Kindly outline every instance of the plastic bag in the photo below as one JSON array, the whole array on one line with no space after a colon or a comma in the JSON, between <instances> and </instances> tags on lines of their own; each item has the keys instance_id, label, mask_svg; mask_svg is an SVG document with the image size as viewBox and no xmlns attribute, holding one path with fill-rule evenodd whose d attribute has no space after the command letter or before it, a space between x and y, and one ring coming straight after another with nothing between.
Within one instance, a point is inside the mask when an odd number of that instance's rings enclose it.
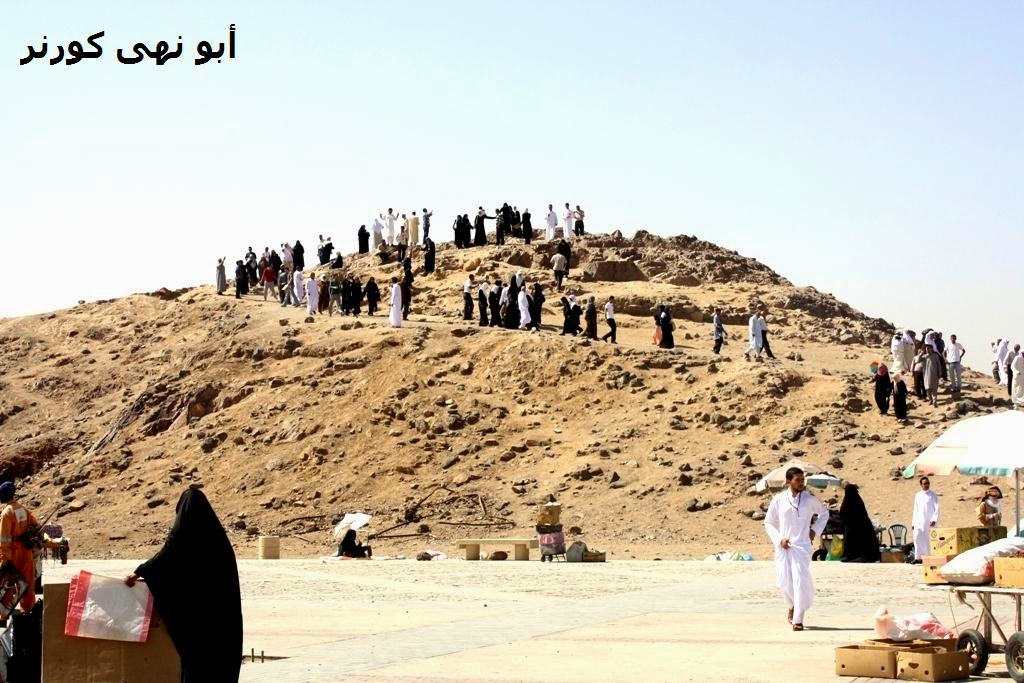
<instances>
[{"instance_id":1,"label":"plastic bag","mask_svg":"<svg viewBox=\"0 0 1024 683\"><path fill-rule=\"evenodd\" d=\"M827 560L838 560L842 558L844 547L844 541L842 537L836 536L832 539L827 555Z\"/></svg>"},{"instance_id":2,"label":"plastic bag","mask_svg":"<svg viewBox=\"0 0 1024 683\"><path fill-rule=\"evenodd\" d=\"M881 606L875 614L875 632L879 637L899 641L919 639L927 640L956 638L956 633L942 625L934 614L927 612L918 613L905 617L895 617L890 614L885 606Z\"/></svg>"},{"instance_id":3,"label":"plastic bag","mask_svg":"<svg viewBox=\"0 0 1024 683\"><path fill-rule=\"evenodd\" d=\"M65 628L65 635L69 636L131 642L143 642L147 640L153 608L153 598L148 588L141 582L130 588L121 579L96 575L83 571L71 578Z\"/></svg>"},{"instance_id":4,"label":"plastic bag","mask_svg":"<svg viewBox=\"0 0 1024 683\"><path fill-rule=\"evenodd\" d=\"M991 582L994 578L994 569L993 560L997 557L1008 557L1020 552L1024 552L1024 539L1016 537L1012 537L997 540L987 544L964 552L954 558L942 567L940 572L945 579L951 583L958 584L979 585Z\"/></svg>"}]
</instances>

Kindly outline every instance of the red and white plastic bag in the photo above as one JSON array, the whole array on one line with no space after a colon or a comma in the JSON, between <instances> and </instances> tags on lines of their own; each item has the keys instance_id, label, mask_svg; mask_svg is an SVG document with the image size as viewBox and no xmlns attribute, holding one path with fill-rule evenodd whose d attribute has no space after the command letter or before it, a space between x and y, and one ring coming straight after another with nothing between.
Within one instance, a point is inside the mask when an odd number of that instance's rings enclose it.
<instances>
[{"instance_id":1,"label":"red and white plastic bag","mask_svg":"<svg viewBox=\"0 0 1024 683\"><path fill-rule=\"evenodd\" d=\"M133 642L143 642L147 641L153 609L153 598L148 588L141 582L132 587L127 586L122 579L96 575L83 571L71 578L65 628L66 636Z\"/></svg>"}]
</instances>

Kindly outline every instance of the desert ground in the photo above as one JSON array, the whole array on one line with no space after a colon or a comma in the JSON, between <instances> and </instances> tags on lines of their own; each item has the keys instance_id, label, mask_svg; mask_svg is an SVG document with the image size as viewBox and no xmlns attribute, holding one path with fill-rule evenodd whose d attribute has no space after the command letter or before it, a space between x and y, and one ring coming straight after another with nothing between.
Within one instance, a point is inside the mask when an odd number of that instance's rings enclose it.
<instances>
[{"instance_id":1,"label":"desert ground","mask_svg":"<svg viewBox=\"0 0 1024 683\"><path fill-rule=\"evenodd\" d=\"M240 562L246 651L282 659L243 664L241 680L246 683L394 683L507 682L583 683L590 681L701 681L815 683L826 680L869 680L834 677L833 647L873 637L873 614L883 604L896 616L931 610L947 625L973 623L974 612L949 600L946 593L919 589L919 567L894 564L857 565L834 562L814 562L813 572L818 591L803 633L790 631L770 562L611 561L606 563L474 562L451 560L429 562L376 560L323 563L314 560L244 561ZM65 581L80 568L111 576L125 575L137 564L132 560L73 560L66 566L46 565L45 582ZM1006 674L999 656L993 654L988 675ZM997 615L1008 617L1007 606L996 601Z\"/></svg>"}]
</instances>

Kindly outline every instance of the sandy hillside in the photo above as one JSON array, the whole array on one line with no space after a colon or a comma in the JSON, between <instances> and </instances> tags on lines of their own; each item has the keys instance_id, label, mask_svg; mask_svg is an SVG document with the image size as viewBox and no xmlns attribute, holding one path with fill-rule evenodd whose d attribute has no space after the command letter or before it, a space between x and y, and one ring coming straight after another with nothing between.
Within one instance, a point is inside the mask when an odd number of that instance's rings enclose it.
<instances>
[{"instance_id":1,"label":"sandy hillside","mask_svg":"<svg viewBox=\"0 0 1024 683\"><path fill-rule=\"evenodd\" d=\"M571 288L586 296L616 296L620 333L618 346L559 336L561 315L549 286L541 334L480 327L461 320L461 285L467 271L506 279L521 267L529 281L551 282L549 244L438 250L436 274L416 277L412 319L401 329L391 329L383 317L319 317L305 323L305 310L264 303L259 293L238 301L207 286L86 304L51 314L0 321L0 466L18 479L26 501L42 517L55 509L79 557L139 557L161 542L182 487L201 481L242 556L253 556L258 533L288 536L284 552L292 556L326 553L330 523L346 510L377 513L372 530L410 536L373 542L380 554L410 553L428 547L454 552L454 539L465 536L531 534L536 506L553 494L564 504L566 531L622 556L687 558L726 548L768 553L759 514L769 497L745 493L752 481L790 456L833 465L836 473L858 484L876 521L908 523L915 482L894 480L893 473L956 418L1008 405L989 377L968 371L961 400L944 393L938 409L911 403L911 425L901 426L873 410L868 370L871 359L886 359L890 326L810 288L798 288L760 263L689 236L664 239L641 232L633 239L595 235L575 244ZM767 307L776 362L754 363L743 360L748 312L759 303ZM943 501L943 524L969 524L972 498L982 489L963 478L935 481ZM669 301L677 318L676 350L652 347L652 306ZM346 258L347 268L383 283L399 272L369 256ZM719 357L711 353L710 308L721 306L732 338Z\"/></svg>"}]
</instances>

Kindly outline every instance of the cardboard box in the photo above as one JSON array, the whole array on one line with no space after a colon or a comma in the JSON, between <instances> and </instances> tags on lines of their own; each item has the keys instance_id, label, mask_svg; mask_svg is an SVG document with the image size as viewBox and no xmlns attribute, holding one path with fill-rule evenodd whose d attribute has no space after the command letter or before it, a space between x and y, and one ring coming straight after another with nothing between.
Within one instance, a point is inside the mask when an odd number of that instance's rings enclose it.
<instances>
[{"instance_id":1,"label":"cardboard box","mask_svg":"<svg viewBox=\"0 0 1024 683\"><path fill-rule=\"evenodd\" d=\"M922 581L926 584L944 584L949 583L940 572L941 568L956 555L929 555L922 558Z\"/></svg>"},{"instance_id":2,"label":"cardboard box","mask_svg":"<svg viewBox=\"0 0 1024 683\"><path fill-rule=\"evenodd\" d=\"M896 658L899 651L895 649L882 647L861 645L848 645L835 648L835 672L837 676L867 677L882 678L894 678L896 670Z\"/></svg>"},{"instance_id":3,"label":"cardboard box","mask_svg":"<svg viewBox=\"0 0 1024 683\"><path fill-rule=\"evenodd\" d=\"M961 528L933 528L930 532L930 544L932 552L937 555L957 555L973 548L978 547L1002 538L1006 538L1006 527L965 527Z\"/></svg>"},{"instance_id":4,"label":"cardboard box","mask_svg":"<svg viewBox=\"0 0 1024 683\"><path fill-rule=\"evenodd\" d=\"M994 563L995 585L1005 587L1024 588L1024 558L995 558Z\"/></svg>"},{"instance_id":5,"label":"cardboard box","mask_svg":"<svg viewBox=\"0 0 1024 683\"><path fill-rule=\"evenodd\" d=\"M154 609L148 640L144 643L132 643L64 636L69 584L45 584L43 606L43 683L180 683L180 659L167 631Z\"/></svg>"},{"instance_id":6,"label":"cardboard box","mask_svg":"<svg viewBox=\"0 0 1024 683\"><path fill-rule=\"evenodd\" d=\"M896 651L897 678L901 680L922 681L949 681L966 679L970 677L970 654L966 651L954 651L948 652L938 648L927 648Z\"/></svg>"},{"instance_id":7,"label":"cardboard box","mask_svg":"<svg viewBox=\"0 0 1024 683\"><path fill-rule=\"evenodd\" d=\"M890 639L885 639L878 638L865 640L864 644L871 647L887 647L895 649L910 649L937 648L947 651L955 651L957 648L957 639L941 639L929 640L917 639L906 641L898 641Z\"/></svg>"},{"instance_id":8,"label":"cardboard box","mask_svg":"<svg viewBox=\"0 0 1024 683\"><path fill-rule=\"evenodd\" d=\"M881 550L880 555L880 561L883 563L906 563L906 555L903 551L898 549L889 548Z\"/></svg>"}]
</instances>

